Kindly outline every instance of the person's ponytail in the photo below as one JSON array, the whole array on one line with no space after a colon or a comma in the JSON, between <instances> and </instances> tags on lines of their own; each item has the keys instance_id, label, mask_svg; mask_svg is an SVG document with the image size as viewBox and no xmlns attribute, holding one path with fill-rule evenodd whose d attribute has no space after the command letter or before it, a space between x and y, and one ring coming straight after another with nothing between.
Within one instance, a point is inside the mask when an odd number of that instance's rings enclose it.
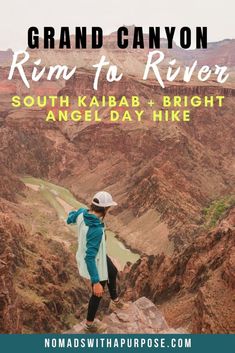
<instances>
[{"instance_id":1,"label":"person's ponytail","mask_svg":"<svg viewBox=\"0 0 235 353\"><path fill-rule=\"evenodd\" d=\"M92 203L90 206L90 210L97 213L101 215L101 216L103 220L109 207L104 207L98 206ZM99 200L95 198L96 199L93 199L94 202L99 203Z\"/></svg>"}]
</instances>

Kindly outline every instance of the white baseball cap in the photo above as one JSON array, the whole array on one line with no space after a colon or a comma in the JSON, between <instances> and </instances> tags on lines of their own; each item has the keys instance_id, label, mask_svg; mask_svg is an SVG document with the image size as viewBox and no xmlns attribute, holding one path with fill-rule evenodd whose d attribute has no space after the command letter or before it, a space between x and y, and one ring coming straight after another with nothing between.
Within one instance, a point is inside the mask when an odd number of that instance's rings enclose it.
<instances>
[{"instance_id":1,"label":"white baseball cap","mask_svg":"<svg viewBox=\"0 0 235 353\"><path fill-rule=\"evenodd\" d=\"M111 194L105 191L100 191L95 194L93 198L92 203L93 204L97 206L104 207L116 206L117 204L117 203L113 201ZM96 200L97 198L98 202L94 201L95 198Z\"/></svg>"}]
</instances>

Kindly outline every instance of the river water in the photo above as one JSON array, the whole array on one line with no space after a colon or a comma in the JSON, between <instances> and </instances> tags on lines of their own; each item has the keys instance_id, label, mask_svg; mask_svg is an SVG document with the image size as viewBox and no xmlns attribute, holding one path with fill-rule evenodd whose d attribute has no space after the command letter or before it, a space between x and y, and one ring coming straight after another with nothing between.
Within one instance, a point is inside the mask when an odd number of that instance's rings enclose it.
<instances>
[{"instance_id":1,"label":"river water","mask_svg":"<svg viewBox=\"0 0 235 353\"><path fill-rule=\"evenodd\" d=\"M25 183L25 185L36 191L40 193L45 200L54 208L58 216L58 218L63 220L66 222L67 215L69 211L77 209L81 207L87 207L80 202L74 197L70 191L65 188L41 179L26 176L20 179ZM111 258L115 259L121 269L123 268L127 261L133 263L139 259L139 254L134 253L129 249L119 240L117 238L113 232L109 230L106 231L107 237L107 251ZM71 229L71 233L75 234L76 237L78 232L74 232L74 226L67 225Z\"/></svg>"}]
</instances>

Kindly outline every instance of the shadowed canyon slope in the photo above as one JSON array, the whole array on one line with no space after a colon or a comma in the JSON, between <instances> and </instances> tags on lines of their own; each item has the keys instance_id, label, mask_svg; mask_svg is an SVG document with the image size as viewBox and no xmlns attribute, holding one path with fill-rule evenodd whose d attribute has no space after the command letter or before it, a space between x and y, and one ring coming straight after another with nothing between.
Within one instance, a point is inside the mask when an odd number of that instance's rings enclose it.
<instances>
[{"instance_id":1,"label":"shadowed canyon slope","mask_svg":"<svg viewBox=\"0 0 235 353\"><path fill-rule=\"evenodd\" d=\"M78 278L74 255L62 240L66 232L65 226L59 222L56 216L47 205L40 198L36 198L33 192L27 191L25 187L21 192L21 196L17 195L17 204L0 199L0 284L0 333L60 332L76 323L75 313L77 308L85 302L88 295L88 291L83 280Z\"/></svg>"},{"instance_id":2,"label":"shadowed canyon slope","mask_svg":"<svg viewBox=\"0 0 235 353\"><path fill-rule=\"evenodd\" d=\"M125 276L126 295L134 300L144 295L162 307L170 327L184 327L190 332L234 332L232 318L234 305L231 294L234 287L234 254L232 212L234 185L234 168L232 143L234 136L235 89L232 81L225 87L220 87L212 80L205 86L194 83L184 85L179 81L162 91L153 79L144 84L135 75L142 60L143 52L122 54L115 52L110 45L109 54L129 73L121 82L110 85L101 76L98 92L92 90L94 72L87 69L89 62L94 63L93 51L86 50L82 55L74 51L67 57L75 65L75 58L80 58L81 71L65 84L61 81L33 83L31 94L40 95L56 94L73 96L82 95L91 96L114 95L118 98L138 94L144 103L150 97L157 102L156 108L161 108L161 95L225 95L224 107L192 109L190 123L154 123L150 121L125 123L111 123L107 118L110 108L99 108L99 112L104 118L102 123L48 123L44 121L47 109L14 109L10 103L12 94L27 95L28 91L19 80L19 76L12 82L7 81L8 67L0 68L3 79L0 84L0 127L1 139L0 158L1 236L0 269L5 286L0 299L0 312L6 318L0 330L5 332L36 331L59 331L71 326L69 314L74 312L76 305L84 302L86 294L83 283L78 283L76 279L77 274L73 254L60 241L51 238L57 228L54 214L42 211L46 206L26 190L19 177L25 175L43 178L65 186L80 200L88 204L96 189L105 189L112 193L118 204L107 219L108 225L125 242L132 248L145 255ZM50 64L56 57L57 63L65 63L66 57L61 52L54 54L43 51L34 51L35 58L40 57ZM211 50L225 56L224 63L234 64L224 50L224 44L233 57L234 42L211 45ZM44 238L44 231L39 233L37 222L46 217L45 229L50 231ZM42 213L33 229L33 221L38 204ZM18 321L14 321L12 308L16 309ZM40 279L49 282L45 288L40 285ZM219 226L210 232L219 219ZM21 278L20 273L27 273L26 278ZM62 222L60 232L65 231ZM148 107L145 114L151 115ZM211 61L214 56L208 52ZM13 304L9 307L9 297Z\"/></svg>"},{"instance_id":3,"label":"shadowed canyon slope","mask_svg":"<svg viewBox=\"0 0 235 353\"><path fill-rule=\"evenodd\" d=\"M235 255L235 209L231 208L216 228L209 232L205 231L190 244L182 247L181 251L170 258L163 255L144 257L135 264L130 270L126 268L125 282L126 286L123 290L124 295L129 301L144 295L152 299L154 303L158 304L163 312L169 325L175 327L183 327L190 332L197 333L226 333L235 332L235 307L234 302L235 298L234 294L235 282L235 265L234 261Z\"/></svg>"}]
</instances>

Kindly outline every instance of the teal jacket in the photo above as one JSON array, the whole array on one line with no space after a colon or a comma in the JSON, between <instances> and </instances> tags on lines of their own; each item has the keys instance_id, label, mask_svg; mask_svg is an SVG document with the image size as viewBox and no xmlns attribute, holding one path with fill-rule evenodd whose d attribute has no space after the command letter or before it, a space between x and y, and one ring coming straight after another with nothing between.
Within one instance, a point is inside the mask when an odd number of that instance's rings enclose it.
<instances>
[{"instance_id":1,"label":"teal jacket","mask_svg":"<svg viewBox=\"0 0 235 353\"><path fill-rule=\"evenodd\" d=\"M67 219L67 224L72 224L77 223L78 229L78 249L76 254L76 258L80 275L91 280L92 283L97 283L108 279L106 248L105 235L104 228L104 224L98 217L93 214L90 214L87 209L83 208L78 209L80 210L70 212Z\"/></svg>"}]
</instances>

